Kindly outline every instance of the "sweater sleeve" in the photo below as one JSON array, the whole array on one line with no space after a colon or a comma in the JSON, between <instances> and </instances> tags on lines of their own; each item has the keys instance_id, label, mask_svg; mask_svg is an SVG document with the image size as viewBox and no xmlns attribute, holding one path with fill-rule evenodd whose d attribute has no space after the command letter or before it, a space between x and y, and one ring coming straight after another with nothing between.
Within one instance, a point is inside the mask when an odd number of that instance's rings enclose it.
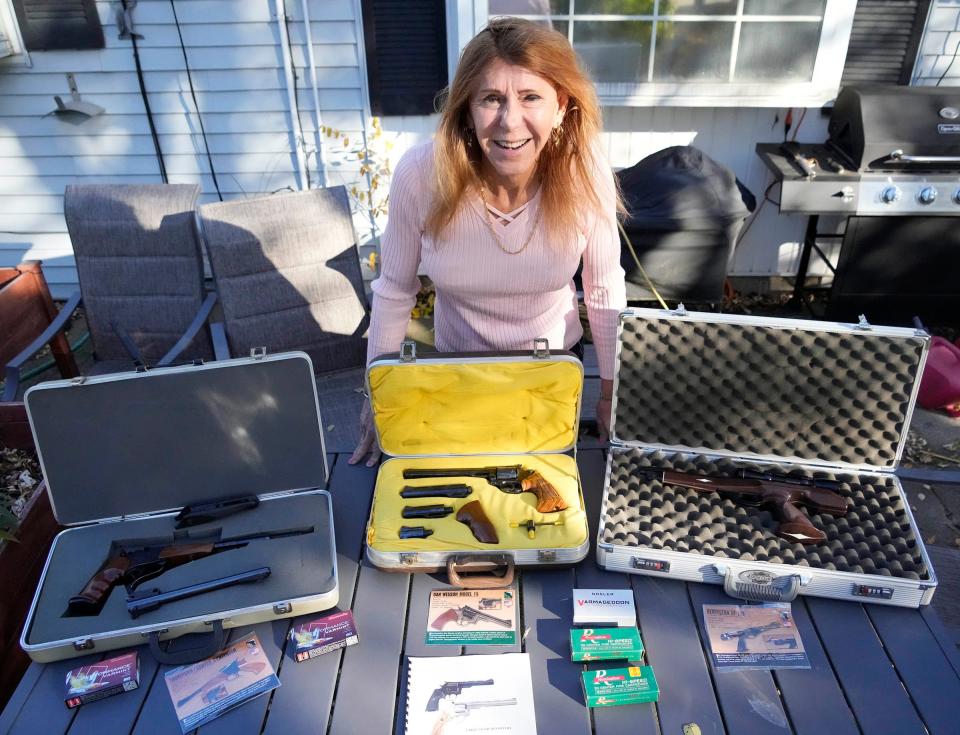
<instances>
[{"instance_id":1,"label":"sweater sleeve","mask_svg":"<svg viewBox=\"0 0 960 735\"><path fill-rule=\"evenodd\" d=\"M587 242L583 257L582 279L584 290L584 299L593 340L597 353L601 379L613 379L615 370L616 338L619 314L626 306L625 275L620 263L620 242L616 220L616 189L612 170L607 166L604 158L597 156L604 164L597 171L595 184L603 209L603 216L595 216L586 234Z\"/></svg>"},{"instance_id":2,"label":"sweater sleeve","mask_svg":"<svg viewBox=\"0 0 960 735\"><path fill-rule=\"evenodd\" d=\"M380 354L398 351L405 337L412 309L421 285L417 273L420 262L422 229L422 193L426 185L424 167L430 157L421 145L406 152L398 163L392 178L389 197L389 216L381 242L381 274L371 285L373 293L372 309L368 338L367 363Z\"/></svg>"}]
</instances>

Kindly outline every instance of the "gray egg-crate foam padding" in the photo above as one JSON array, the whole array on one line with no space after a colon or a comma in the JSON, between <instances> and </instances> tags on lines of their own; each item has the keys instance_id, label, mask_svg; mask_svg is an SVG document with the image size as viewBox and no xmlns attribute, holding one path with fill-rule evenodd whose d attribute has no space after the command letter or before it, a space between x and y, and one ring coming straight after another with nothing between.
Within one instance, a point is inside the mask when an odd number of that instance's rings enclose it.
<instances>
[{"instance_id":1,"label":"gray egg-crate foam padding","mask_svg":"<svg viewBox=\"0 0 960 735\"><path fill-rule=\"evenodd\" d=\"M617 396L616 440L629 444L659 445L700 451L780 457L798 461L892 468L909 414L912 391L923 352L924 340L859 332L850 333L745 324L627 316L623 322Z\"/></svg>"},{"instance_id":2,"label":"gray egg-crate foam padding","mask_svg":"<svg viewBox=\"0 0 960 735\"><path fill-rule=\"evenodd\" d=\"M842 482L836 492L852 501L851 508L843 518L805 511L815 526L827 533L825 542L805 546L776 537L778 523L769 509L738 504L730 497L715 492L703 493L660 483L644 474L644 468L667 469L732 478L741 468L808 478L814 475L794 467L738 462L683 453L649 452L633 449L613 453L602 522L601 542L618 546L694 553L707 556L921 580L930 578L901 494L893 477L817 471L816 478Z\"/></svg>"}]
</instances>

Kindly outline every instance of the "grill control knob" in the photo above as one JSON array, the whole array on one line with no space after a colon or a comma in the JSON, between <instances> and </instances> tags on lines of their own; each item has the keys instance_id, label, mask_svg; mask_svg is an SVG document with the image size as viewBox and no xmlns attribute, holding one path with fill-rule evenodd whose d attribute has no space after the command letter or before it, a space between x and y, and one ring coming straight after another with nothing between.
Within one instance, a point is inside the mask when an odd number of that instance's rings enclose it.
<instances>
[{"instance_id":1,"label":"grill control knob","mask_svg":"<svg viewBox=\"0 0 960 735\"><path fill-rule=\"evenodd\" d=\"M918 194L917 199L920 204L928 205L933 203L937 197L937 190L933 187L923 187Z\"/></svg>"},{"instance_id":2,"label":"grill control knob","mask_svg":"<svg viewBox=\"0 0 960 735\"><path fill-rule=\"evenodd\" d=\"M882 203L891 204L897 202L901 196L901 192L899 188L895 186L888 186L882 190L880 196Z\"/></svg>"}]
</instances>

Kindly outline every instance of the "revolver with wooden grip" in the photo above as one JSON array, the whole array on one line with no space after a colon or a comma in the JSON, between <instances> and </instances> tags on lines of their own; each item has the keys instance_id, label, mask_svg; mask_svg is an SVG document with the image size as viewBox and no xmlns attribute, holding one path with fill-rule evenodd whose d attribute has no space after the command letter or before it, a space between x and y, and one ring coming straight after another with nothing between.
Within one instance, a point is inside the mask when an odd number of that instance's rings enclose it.
<instances>
[{"instance_id":1,"label":"revolver with wooden grip","mask_svg":"<svg viewBox=\"0 0 960 735\"><path fill-rule=\"evenodd\" d=\"M496 466L476 468L408 469L403 470L403 479L443 478L448 477L479 477L503 492L513 494L529 492L534 494L538 500L536 510L542 513L565 510L568 506L555 487L546 480L538 471L525 469L520 464L511 466Z\"/></svg>"}]
</instances>

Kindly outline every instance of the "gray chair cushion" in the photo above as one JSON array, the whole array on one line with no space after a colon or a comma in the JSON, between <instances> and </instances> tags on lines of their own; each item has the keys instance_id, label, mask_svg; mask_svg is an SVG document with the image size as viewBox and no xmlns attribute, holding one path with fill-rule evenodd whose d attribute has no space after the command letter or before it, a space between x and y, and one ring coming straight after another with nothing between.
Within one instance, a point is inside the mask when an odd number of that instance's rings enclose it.
<instances>
[{"instance_id":1,"label":"gray chair cushion","mask_svg":"<svg viewBox=\"0 0 960 735\"><path fill-rule=\"evenodd\" d=\"M131 360L111 324L115 322L128 332L147 364L159 360L184 333L203 302L203 269L194 220L194 208L199 189L197 185L152 185L71 185L66 187L64 207L66 221L74 251L86 315L98 360ZM213 357L209 339L203 331L181 355L182 360Z\"/></svg>"},{"instance_id":2,"label":"gray chair cushion","mask_svg":"<svg viewBox=\"0 0 960 735\"><path fill-rule=\"evenodd\" d=\"M199 207L202 231L220 301L231 355L248 355L251 349L266 347L270 353L297 349L310 354L316 374L365 365L368 313L346 188L338 187L211 204Z\"/></svg>"}]
</instances>

